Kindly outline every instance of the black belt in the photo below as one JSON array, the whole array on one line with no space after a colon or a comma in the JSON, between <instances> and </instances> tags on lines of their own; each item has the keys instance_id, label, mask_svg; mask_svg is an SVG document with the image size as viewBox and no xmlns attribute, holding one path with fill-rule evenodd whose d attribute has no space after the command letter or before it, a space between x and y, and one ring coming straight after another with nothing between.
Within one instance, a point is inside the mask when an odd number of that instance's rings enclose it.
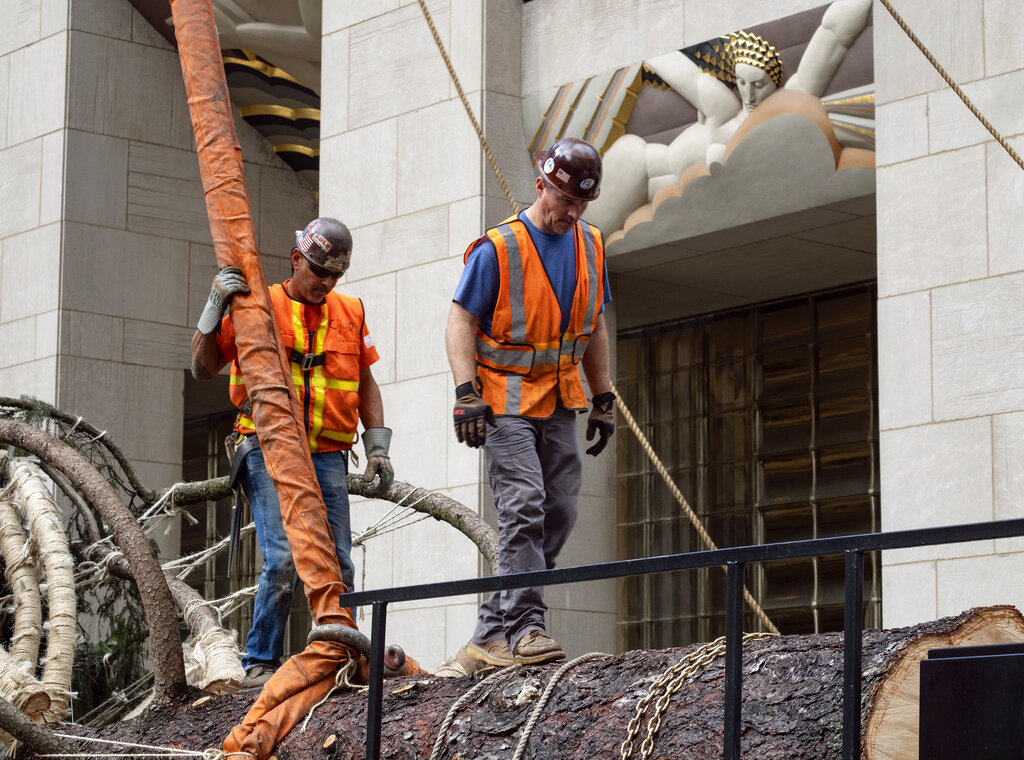
<instances>
[{"instance_id":1,"label":"black belt","mask_svg":"<svg viewBox=\"0 0 1024 760\"><path fill-rule=\"evenodd\" d=\"M302 371L307 371L314 367L324 365L326 360L326 353L316 354L303 354L292 348L289 358L291 362L299 365Z\"/></svg>"}]
</instances>

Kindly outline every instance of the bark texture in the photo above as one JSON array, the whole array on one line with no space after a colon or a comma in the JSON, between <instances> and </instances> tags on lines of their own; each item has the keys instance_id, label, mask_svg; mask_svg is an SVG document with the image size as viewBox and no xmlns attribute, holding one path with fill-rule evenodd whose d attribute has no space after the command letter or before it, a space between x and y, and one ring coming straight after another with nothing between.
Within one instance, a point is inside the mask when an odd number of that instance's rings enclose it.
<instances>
[{"instance_id":1,"label":"bark texture","mask_svg":"<svg viewBox=\"0 0 1024 760\"><path fill-rule=\"evenodd\" d=\"M59 739L53 732L38 724L5 699L0 698L0 723L7 734L22 743L22 749L26 755L47 754L59 754L66 755L72 751L69 746Z\"/></svg>"},{"instance_id":2,"label":"bark texture","mask_svg":"<svg viewBox=\"0 0 1024 760\"><path fill-rule=\"evenodd\" d=\"M843 634L775 637L746 644L743 660L742 756L747 760L782 758L817 760L841 758ZM528 739L523 757L574 760L617 757L637 705L657 679L697 646L657 651L636 651L589 660L565 671ZM1024 618L1012 606L974 609L959 616L907 628L864 632L863 716L866 726L863 758L916 758L916 735L904 754L893 755L879 743L890 733L906 734L908 725L892 722L892 700L914 699L913 694L896 695L909 680L898 675L916 672L929 647L1024 640ZM458 713L444 737L439 758L507 759L512 756L538 699L562 663L498 671ZM456 700L476 683L470 679L446 679L430 676L410 676L385 682L382 756L391 760L429 759L442 722ZM725 659L720 655L683 683L664 710L651 757L678 760L705 760L721 756ZM95 733L110 738L198 750L219 746L224 734L245 712L258 693L249 691L200 700L194 704L162 707L141 718ZM275 749L278 760L364 757L366 693L340 689L315 711L305 732L296 727ZM653 703L642 719L633 757L638 757ZM66 728L79 734L88 731L78 726Z\"/></svg>"}]
</instances>

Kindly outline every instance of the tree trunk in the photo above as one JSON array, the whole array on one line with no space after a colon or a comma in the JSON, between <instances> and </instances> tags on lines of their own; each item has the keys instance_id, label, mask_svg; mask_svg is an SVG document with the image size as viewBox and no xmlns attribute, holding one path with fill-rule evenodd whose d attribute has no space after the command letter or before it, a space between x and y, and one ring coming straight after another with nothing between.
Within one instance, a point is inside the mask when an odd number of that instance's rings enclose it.
<instances>
[{"instance_id":1,"label":"tree trunk","mask_svg":"<svg viewBox=\"0 0 1024 760\"><path fill-rule=\"evenodd\" d=\"M744 760L771 758L827 760L841 756L843 634L829 634L773 637L746 643L743 660L742 754ZM1024 642L1024 618L1012 606L975 609L952 618L901 629L864 632L863 677L864 759L917 758L917 665L931 647ZM523 758L556 758L571 760L617 757L638 703L666 671L701 645L597 657L569 667L555 685L527 741ZM444 735L439 758L503 759L512 757L538 699L563 663L497 671L457 713ZM712 651L710 660L689 678L682 680L662 715L651 756L679 760L709 760L722 756L724 657ZM391 760L429 759L443 720L456 700L475 684L471 680L412 676L385 682L382 756ZM120 740L198 750L220 747L223 738L248 709L258 692L248 691L155 710L141 718L92 734ZM365 757L366 692L339 689L313 713L306 733L297 728L276 747L277 760ZM640 722L632 757L638 757L657 701L652 699ZM83 735L90 729L69 725L68 730Z\"/></svg>"}]
</instances>

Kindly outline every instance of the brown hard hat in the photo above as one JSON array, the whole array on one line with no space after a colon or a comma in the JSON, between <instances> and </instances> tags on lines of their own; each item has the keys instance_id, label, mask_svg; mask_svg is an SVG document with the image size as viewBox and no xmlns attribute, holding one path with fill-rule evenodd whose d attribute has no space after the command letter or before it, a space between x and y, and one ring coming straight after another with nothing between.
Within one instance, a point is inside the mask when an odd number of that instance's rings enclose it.
<instances>
[{"instance_id":1,"label":"brown hard hat","mask_svg":"<svg viewBox=\"0 0 1024 760\"><path fill-rule=\"evenodd\" d=\"M341 255L352 251L352 237L346 225L332 217L321 217L310 221L302 231L296 231L296 249L309 261L332 272L344 273L347 268L347 263Z\"/></svg>"},{"instance_id":2,"label":"brown hard hat","mask_svg":"<svg viewBox=\"0 0 1024 760\"><path fill-rule=\"evenodd\" d=\"M563 138L556 142L549 150L533 152L532 156L544 178L556 188L573 198L584 201L591 201L599 197L602 172L602 160L597 150L587 142L576 138Z\"/></svg>"}]
</instances>

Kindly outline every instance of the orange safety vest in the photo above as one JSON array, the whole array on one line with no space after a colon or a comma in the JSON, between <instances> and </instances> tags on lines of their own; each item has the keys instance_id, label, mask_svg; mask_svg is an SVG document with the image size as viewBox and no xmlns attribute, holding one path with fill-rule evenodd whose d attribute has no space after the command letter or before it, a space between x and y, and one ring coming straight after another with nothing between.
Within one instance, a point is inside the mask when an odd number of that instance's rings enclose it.
<instances>
[{"instance_id":1,"label":"orange safety vest","mask_svg":"<svg viewBox=\"0 0 1024 760\"><path fill-rule=\"evenodd\" d=\"M536 248L524 223L515 218L490 230L466 250L464 261L481 241L489 239L496 248L499 274L499 288L489 335L478 326L476 332L476 360L484 398L496 414L546 419L555 412L557 397L569 409L586 410L587 403L578 366L588 344L604 302L604 255L602 239L598 229L582 221L575 225L576 286L566 333L561 333L561 311L558 300Z\"/></svg>"},{"instance_id":2,"label":"orange safety vest","mask_svg":"<svg viewBox=\"0 0 1024 760\"><path fill-rule=\"evenodd\" d=\"M322 305L322 318L316 332L307 331L303 323L303 304L289 297L280 283L269 288L275 315L282 337L285 353L289 355L292 380L304 413L304 422L311 453L350 449L355 440L358 418L361 344L364 315L362 302L357 298L331 291ZM255 431L251 407L237 358L231 366L229 398L240 410L234 430L245 435Z\"/></svg>"}]
</instances>

